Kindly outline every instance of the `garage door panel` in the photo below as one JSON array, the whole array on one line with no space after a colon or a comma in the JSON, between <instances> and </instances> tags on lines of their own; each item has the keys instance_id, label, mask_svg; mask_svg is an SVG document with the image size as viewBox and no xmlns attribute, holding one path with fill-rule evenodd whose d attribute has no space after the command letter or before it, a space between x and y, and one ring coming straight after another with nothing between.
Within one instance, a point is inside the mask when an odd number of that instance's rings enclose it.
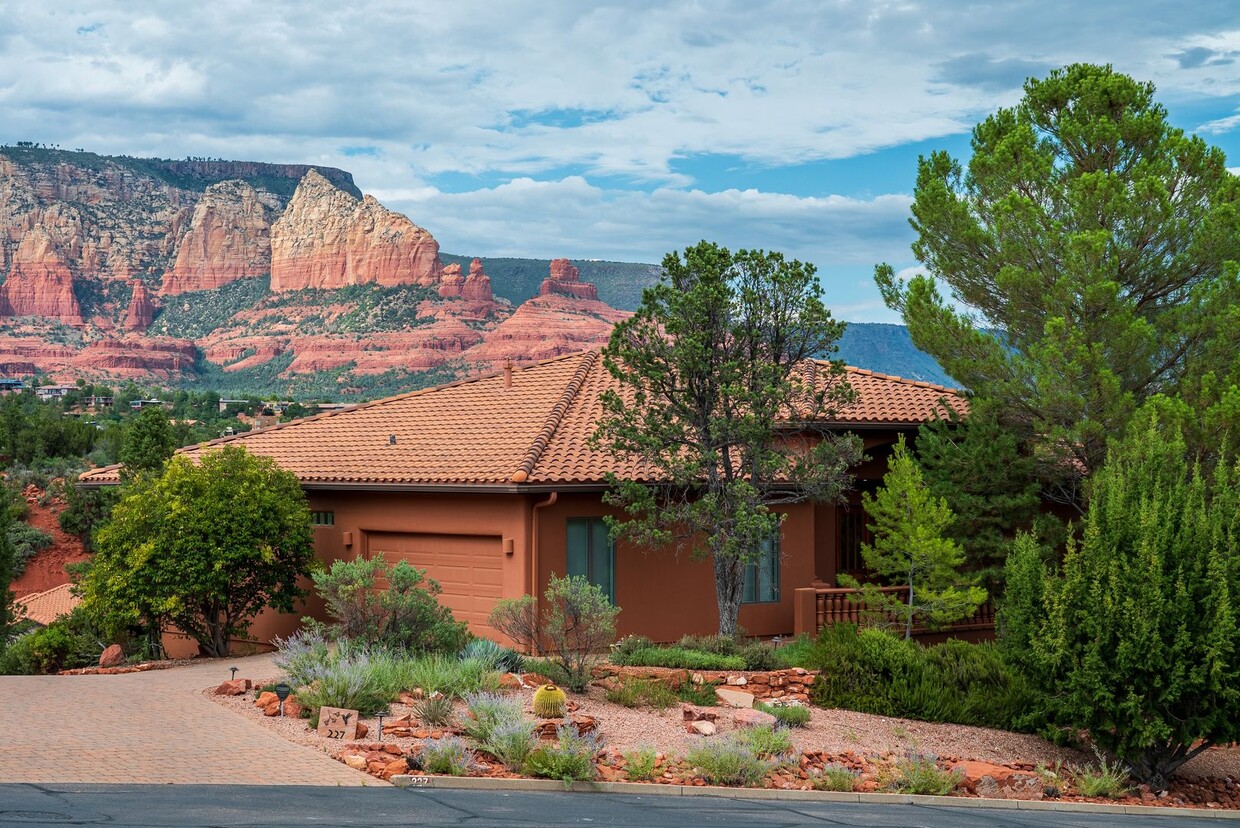
<instances>
[{"instance_id":1,"label":"garage door panel","mask_svg":"<svg viewBox=\"0 0 1240 828\"><path fill-rule=\"evenodd\" d=\"M450 535L426 533L367 533L369 555L381 555L390 565L402 561L423 570L441 586L440 602L451 609L456 618L469 623L474 632L485 634L492 632L485 620L502 594L503 578L502 540L499 536L477 535Z\"/></svg>"}]
</instances>

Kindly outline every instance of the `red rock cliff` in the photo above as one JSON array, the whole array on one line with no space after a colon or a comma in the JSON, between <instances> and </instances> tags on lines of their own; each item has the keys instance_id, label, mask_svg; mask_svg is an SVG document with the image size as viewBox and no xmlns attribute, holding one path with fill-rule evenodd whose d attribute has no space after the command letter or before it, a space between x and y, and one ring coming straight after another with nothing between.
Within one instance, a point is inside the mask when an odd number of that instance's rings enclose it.
<instances>
[{"instance_id":1,"label":"red rock cliff","mask_svg":"<svg viewBox=\"0 0 1240 828\"><path fill-rule=\"evenodd\" d=\"M493 303L494 299L490 279L485 273L480 259L474 258L471 263L468 277L462 276L460 265L455 263L444 266L438 291L441 298L460 298L476 302Z\"/></svg>"},{"instance_id":2,"label":"red rock cliff","mask_svg":"<svg viewBox=\"0 0 1240 828\"><path fill-rule=\"evenodd\" d=\"M579 277L579 270L567 259L553 259L550 264L550 276L543 281L540 287L539 296L546 296L556 294L586 300L598 300L597 287L593 284L580 282Z\"/></svg>"},{"instance_id":3,"label":"red rock cliff","mask_svg":"<svg viewBox=\"0 0 1240 828\"><path fill-rule=\"evenodd\" d=\"M370 195L359 201L312 170L303 178L281 218L271 228L271 290L282 291L310 288L332 289L369 282L390 286L403 284L438 285L442 270L435 238L404 216L386 209Z\"/></svg>"},{"instance_id":4,"label":"red rock cliff","mask_svg":"<svg viewBox=\"0 0 1240 828\"><path fill-rule=\"evenodd\" d=\"M132 282L132 296L127 311L123 327L125 331L141 332L147 330L154 318L155 307L145 285L137 279Z\"/></svg>"},{"instance_id":5,"label":"red rock cliff","mask_svg":"<svg viewBox=\"0 0 1240 828\"><path fill-rule=\"evenodd\" d=\"M167 296L193 291L212 290L239 279L261 276L269 272L271 265L270 230L280 207L278 200L271 193L261 193L243 181L226 181L208 187L195 207L187 230L177 246L175 263L165 276L160 292Z\"/></svg>"},{"instance_id":6,"label":"red rock cliff","mask_svg":"<svg viewBox=\"0 0 1240 828\"><path fill-rule=\"evenodd\" d=\"M73 290L73 279L66 260L49 235L42 227L35 226L23 235L14 253L7 278L0 292L0 313L10 316L40 316L53 318L72 325L83 325L81 311Z\"/></svg>"}]
</instances>

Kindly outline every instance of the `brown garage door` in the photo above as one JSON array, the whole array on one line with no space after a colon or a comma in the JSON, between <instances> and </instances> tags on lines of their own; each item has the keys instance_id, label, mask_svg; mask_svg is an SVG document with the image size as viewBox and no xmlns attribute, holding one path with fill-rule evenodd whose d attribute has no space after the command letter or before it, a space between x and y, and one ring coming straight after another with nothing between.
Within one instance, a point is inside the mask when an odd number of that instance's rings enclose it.
<instances>
[{"instance_id":1,"label":"brown garage door","mask_svg":"<svg viewBox=\"0 0 1240 828\"><path fill-rule=\"evenodd\" d=\"M450 608L457 619L469 622L473 631L479 634L492 633L485 620L502 594L502 542L499 536L416 533L368 533L368 548L371 556L381 555L391 564L404 561L417 568L423 569L441 585L440 602Z\"/></svg>"}]
</instances>

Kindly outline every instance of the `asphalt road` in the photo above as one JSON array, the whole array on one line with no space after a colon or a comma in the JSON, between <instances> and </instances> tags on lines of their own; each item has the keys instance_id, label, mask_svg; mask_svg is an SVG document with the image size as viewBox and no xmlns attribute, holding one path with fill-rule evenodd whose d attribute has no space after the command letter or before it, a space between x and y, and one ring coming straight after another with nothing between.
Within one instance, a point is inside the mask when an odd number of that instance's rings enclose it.
<instances>
[{"instance_id":1,"label":"asphalt road","mask_svg":"<svg viewBox=\"0 0 1240 828\"><path fill-rule=\"evenodd\" d=\"M900 805L868 805L758 801L729 799L591 794L527 793L292 786L182 785L0 784L0 826L60 826L69 825L230 827L235 826L507 826L641 826L645 828L680 828L684 826L793 826L806 825L945 828L1085 826L1196 826L1236 824L1212 819L1118 816L1053 812L1021 812Z\"/></svg>"}]
</instances>

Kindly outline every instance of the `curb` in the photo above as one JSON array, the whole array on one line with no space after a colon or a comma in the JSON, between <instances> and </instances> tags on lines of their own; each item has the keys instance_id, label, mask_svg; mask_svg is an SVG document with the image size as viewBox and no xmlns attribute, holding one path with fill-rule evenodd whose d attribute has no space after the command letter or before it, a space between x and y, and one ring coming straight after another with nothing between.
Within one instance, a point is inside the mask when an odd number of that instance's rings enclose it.
<instances>
[{"instance_id":1,"label":"curb","mask_svg":"<svg viewBox=\"0 0 1240 828\"><path fill-rule=\"evenodd\" d=\"M540 779L503 779L469 777L394 775L390 781L394 787L415 790L469 790L559 793L587 793L656 796L707 796L731 799L800 801L855 804L914 805L954 808L1137 815L1240 820L1240 811L1156 806L1112 805L1093 803L953 797L881 793L845 793L757 788L751 789L624 782L574 782L568 787L561 781Z\"/></svg>"}]
</instances>

